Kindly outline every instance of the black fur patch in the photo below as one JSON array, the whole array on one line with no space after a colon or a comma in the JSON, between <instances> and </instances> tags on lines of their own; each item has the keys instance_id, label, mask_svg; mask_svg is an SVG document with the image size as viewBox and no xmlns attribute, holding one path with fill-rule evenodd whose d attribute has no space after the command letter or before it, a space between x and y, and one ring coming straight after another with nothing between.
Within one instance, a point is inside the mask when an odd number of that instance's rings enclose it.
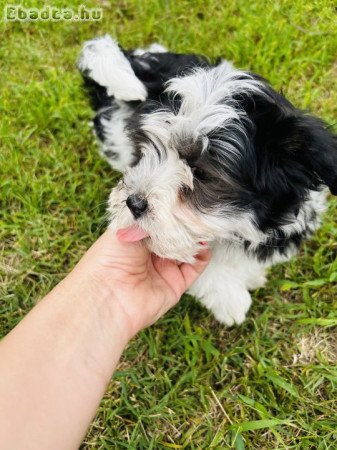
<instances>
[{"instance_id":1,"label":"black fur patch","mask_svg":"<svg viewBox=\"0 0 337 450\"><path fill-rule=\"evenodd\" d=\"M87 94L89 98L91 106L95 112L102 108L111 106L112 104L113 98L108 96L106 88L100 85L90 78L83 76L84 87Z\"/></svg>"},{"instance_id":2,"label":"black fur patch","mask_svg":"<svg viewBox=\"0 0 337 450\"><path fill-rule=\"evenodd\" d=\"M285 256L290 249L293 248L298 249L300 246L303 240L307 236L302 233L294 233L290 236L286 236L282 230L277 229L273 234L266 242L259 245L253 249L251 248L251 244L249 241L245 241L244 244L245 249L248 254L252 254L258 258L258 260L263 262L267 260L271 257L276 253L280 254Z\"/></svg>"},{"instance_id":3,"label":"black fur patch","mask_svg":"<svg viewBox=\"0 0 337 450\"><path fill-rule=\"evenodd\" d=\"M133 55L131 51L123 52L128 59L136 75L143 83L146 87L148 92L148 99L151 100L162 101L166 102L167 100L163 94L165 83L174 77L183 75L189 72L195 67L208 67L210 64L207 58L203 56L190 54L177 54L168 52L162 53L144 53L143 55L137 56Z\"/></svg>"}]
</instances>

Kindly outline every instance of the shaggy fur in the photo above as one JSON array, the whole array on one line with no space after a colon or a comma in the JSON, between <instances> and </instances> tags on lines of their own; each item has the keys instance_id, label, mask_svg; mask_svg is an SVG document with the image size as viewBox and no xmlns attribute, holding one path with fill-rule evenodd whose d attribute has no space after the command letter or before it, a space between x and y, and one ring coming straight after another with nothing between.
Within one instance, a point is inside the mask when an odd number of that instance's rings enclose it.
<instances>
[{"instance_id":1,"label":"shaggy fur","mask_svg":"<svg viewBox=\"0 0 337 450\"><path fill-rule=\"evenodd\" d=\"M337 138L327 130L323 122L297 109L262 78L254 73L237 70L226 60L213 65L203 56L171 53L156 43L144 50L124 51L108 35L85 43L78 63L96 114L94 121L96 134L101 144L101 151L111 165L124 173L123 178L113 190L109 199L110 225L113 229L126 229L136 224L147 236L144 241L151 251L162 257L192 262L205 241L213 250L212 262L190 290L221 322L230 325L243 322L251 303L250 290L264 285L266 267L290 258L296 253L302 241L316 229L325 206L325 186L337 195Z\"/></svg>"}]
</instances>

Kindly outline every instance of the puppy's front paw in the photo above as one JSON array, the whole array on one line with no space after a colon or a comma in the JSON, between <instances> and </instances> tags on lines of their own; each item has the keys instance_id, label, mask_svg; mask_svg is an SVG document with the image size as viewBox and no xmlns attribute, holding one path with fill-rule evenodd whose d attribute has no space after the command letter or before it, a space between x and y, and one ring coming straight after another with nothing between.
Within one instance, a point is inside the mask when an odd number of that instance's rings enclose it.
<instances>
[{"instance_id":1,"label":"puppy's front paw","mask_svg":"<svg viewBox=\"0 0 337 450\"><path fill-rule=\"evenodd\" d=\"M234 287L223 296L219 294L211 300L211 307L208 308L213 312L216 319L220 322L228 326L231 326L235 324L240 325L245 319L248 311L252 302L251 297L248 291L242 288L238 287L236 292Z\"/></svg>"},{"instance_id":2,"label":"puppy's front paw","mask_svg":"<svg viewBox=\"0 0 337 450\"><path fill-rule=\"evenodd\" d=\"M261 273L254 274L254 276L246 282L246 286L248 290L254 290L265 286L267 279L266 274L264 269L263 269L259 272Z\"/></svg>"}]
</instances>

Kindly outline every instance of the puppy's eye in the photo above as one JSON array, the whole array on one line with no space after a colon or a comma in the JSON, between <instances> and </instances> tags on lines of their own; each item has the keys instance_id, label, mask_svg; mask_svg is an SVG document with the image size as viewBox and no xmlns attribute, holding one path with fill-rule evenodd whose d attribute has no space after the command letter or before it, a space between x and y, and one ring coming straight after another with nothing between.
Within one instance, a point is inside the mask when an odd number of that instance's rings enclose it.
<instances>
[{"instance_id":1,"label":"puppy's eye","mask_svg":"<svg viewBox=\"0 0 337 450\"><path fill-rule=\"evenodd\" d=\"M207 179L207 175L206 175L205 171L200 168L196 167L192 167L192 171L194 178L195 178L201 181L205 181Z\"/></svg>"}]
</instances>

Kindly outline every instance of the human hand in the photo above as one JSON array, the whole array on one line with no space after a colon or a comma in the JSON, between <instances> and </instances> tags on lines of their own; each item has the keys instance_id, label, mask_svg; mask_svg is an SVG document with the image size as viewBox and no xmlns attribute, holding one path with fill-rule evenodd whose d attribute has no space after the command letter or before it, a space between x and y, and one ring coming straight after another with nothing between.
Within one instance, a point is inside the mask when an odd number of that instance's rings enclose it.
<instances>
[{"instance_id":1,"label":"human hand","mask_svg":"<svg viewBox=\"0 0 337 450\"><path fill-rule=\"evenodd\" d=\"M141 329L152 324L179 301L181 296L199 276L207 265L210 258L210 251L206 249L199 253L194 264L180 264L175 261L160 258L150 253L142 242L120 242L113 231L108 229L93 245L75 268L73 272L85 277L87 285L100 295L108 298L108 302L114 314L119 314L131 337Z\"/></svg>"}]
</instances>

